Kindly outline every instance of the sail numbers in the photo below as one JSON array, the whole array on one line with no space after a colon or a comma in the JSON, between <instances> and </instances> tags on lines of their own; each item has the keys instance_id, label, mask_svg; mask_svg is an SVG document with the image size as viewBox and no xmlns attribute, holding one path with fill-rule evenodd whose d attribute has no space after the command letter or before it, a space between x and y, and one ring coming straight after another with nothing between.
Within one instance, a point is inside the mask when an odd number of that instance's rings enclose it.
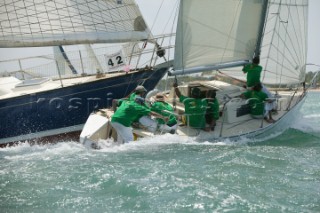
<instances>
[{"instance_id":1,"label":"sail numbers","mask_svg":"<svg viewBox=\"0 0 320 213\"><path fill-rule=\"evenodd\" d=\"M122 53L122 51L120 51L116 53L111 55L106 56L106 61L109 69L113 69L118 67L126 65L125 64L125 59Z\"/></svg>"}]
</instances>

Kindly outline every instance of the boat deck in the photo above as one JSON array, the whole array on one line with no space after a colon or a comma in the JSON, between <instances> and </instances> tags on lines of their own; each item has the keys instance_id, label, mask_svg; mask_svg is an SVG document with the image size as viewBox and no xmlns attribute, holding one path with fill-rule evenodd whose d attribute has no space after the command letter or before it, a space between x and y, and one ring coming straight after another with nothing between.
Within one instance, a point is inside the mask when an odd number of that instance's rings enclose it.
<instances>
[{"instance_id":1,"label":"boat deck","mask_svg":"<svg viewBox=\"0 0 320 213\"><path fill-rule=\"evenodd\" d=\"M73 86L79 84L87 83L95 81L113 77L122 76L126 74L125 72L116 72L104 74L100 76L94 75L81 76L69 78L65 78L61 80L57 79L41 78L21 81L14 77L2 77L0 80L0 100L5 99L36 93L57 89L64 87ZM136 72L135 70L130 72Z\"/></svg>"}]
</instances>

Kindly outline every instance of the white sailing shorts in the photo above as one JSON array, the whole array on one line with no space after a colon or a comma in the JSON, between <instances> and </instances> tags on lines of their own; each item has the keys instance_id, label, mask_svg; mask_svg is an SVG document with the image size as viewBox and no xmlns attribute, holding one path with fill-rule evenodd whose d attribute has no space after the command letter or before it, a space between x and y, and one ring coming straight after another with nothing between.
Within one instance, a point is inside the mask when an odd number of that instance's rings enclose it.
<instances>
[{"instance_id":1,"label":"white sailing shorts","mask_svg":"<svg viewBox=\"0 0 320 213\"><path fill-rule=\"evenodd\" d=\"M120 143L128 143L129 141L133 141L134 139L131 127L127 127L117 122L111 122L112 127L117 131L117 142Z\"/></svg>"}]
</instances>

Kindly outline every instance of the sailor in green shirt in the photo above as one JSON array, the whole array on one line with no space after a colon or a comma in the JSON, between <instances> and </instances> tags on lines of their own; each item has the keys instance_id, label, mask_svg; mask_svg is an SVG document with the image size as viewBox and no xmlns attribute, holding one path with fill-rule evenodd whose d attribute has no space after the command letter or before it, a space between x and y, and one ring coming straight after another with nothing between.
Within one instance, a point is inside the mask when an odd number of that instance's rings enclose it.
<instances>
[{"instance_id":1,"label":"sailor in green shirt","mask_svg":"<svg viewBox=\"0 0 320 213\"><path fill-rule=\"evenodd\" d=\"M144 104L144 100L141 96L137 96L134 101L123 101L111 118L111 124L114 129L116 129L118 137L117 141L122 143L126 143L130 141L133 141L134 139L131 126L133 122L140 119L141 117L149 115L153 115L165 119L164 117L158 114L153 112L148 108L143 105ZM156 121L155 124L156 126Z\"/></svg>"},{"instance_id":2,"label":"sailor in green shirt","mask_svg":"<svg viewBox=\"0 0 320 213\"><path fill-rule=\"evenodd\" d=\"M201 98L201 92L199 88L193 88L191 92L191 98L189 97L183 96L179 90L176 83L174 83L175 91L180 101L184 104L187 123L188 126L198 129L204 129L206 125L206 121L205 117L206 111L208 104L206 99Z\"/></svg>"},{"instance_id":3,"label":"sailor in green shirt","mask_svg":"<svg viewBox=\"0 0 320 213\"><path fill-rule=\"evenodd\" d=\"M271 102L271 100L267 100L268 98L267 94L262 91L262 85L260 84L258 84L254 86L252 90L249 90L243 93L242 93L240 97L248 99L252 99L248 101L251 107L251 113L252 117L257 118L265 118L266 121L270 123L273 123L274 121L272 117L271 111L267 110L266 111L267 107L266 107L264 102ZM269 117L266 116L268 115Z\"/></svg>"},{"instance_id":4,"label":"sailor in green shirt","mask_svg":"<svg viewBox=\"0 0 320 213\"><path fill-rule=\"evenodd\" d=\"M147 91L144 86L140 85L138 85L135 89L130 95L130 96L125 98L119 99L113 99L112 104L113 111L116 111L117 110L117 106L118 108L124 100L125 101L129 100L134 101L136 96L144 97L146 92L147 92Z\"/></svg>"},{"instance_id":5,"label":"sailor in green shirt","mask_svg":"<svg viewBox=\"0 0 320 213\"><path fill-rule=\"evenodd\" d=\"M256 84L260 83L260 78L262 70L262 67L259 65L260 61L259 57L254 57L252 63L250 64L248 64L243 67L242 71L247 74L247 87L248 89L256 85Z\"/></svg>"},{"instance_id":6,"label":"sailor in green shirt","mask_svg":"<svg viewBox=\"0 0 320 213\"><path fill-rule=\"evenodd\" d=\"M156 118L157 121L160 126L159 127L160 130L166 132L175 133L175 131L177 127L177 120L174 114L174 110L172 106L169 103L165 102L165 98L163 94L157 94L155 98L155 102L152 104L151 109L153 111L166 117L168 117L168 121L166 123L163 119L159 118Z\"/></svg>"},{"instance_id":7,"label":"sailor in green shirt","mask_svg":"<svg viewBox=\"0 0 320 213\"><path fill-rule=\"evenodd\" d=\"M262 88L262 92L266 93L269 99L274 98L274 97L267 88L262 84L260 80L262 69L263 68L259 65L260 61L260 58L257 56L253 58L252 64L245 65L243 69L241 70L245 73L247 73L247 89L251 89L256 85L261 84ZM272 110L277 108L276 103L277 102L269 102L271 103L267 103L267 108Z\"/></svg>"},{"instance_id":8,"label":"sailor in green shirt","mask_svg":"<svg viewBox=\"0 0 320 213\"><path fill-rule=\"evenodd\" d=\"M147 91L144 86L140 85L138 86L137 86L133 93L131 93L130 97L129 95L129 100L134 101L136 96L139 95L140 97L144 97L146 92L147 92Z\"/></svg>"}]
</instances>

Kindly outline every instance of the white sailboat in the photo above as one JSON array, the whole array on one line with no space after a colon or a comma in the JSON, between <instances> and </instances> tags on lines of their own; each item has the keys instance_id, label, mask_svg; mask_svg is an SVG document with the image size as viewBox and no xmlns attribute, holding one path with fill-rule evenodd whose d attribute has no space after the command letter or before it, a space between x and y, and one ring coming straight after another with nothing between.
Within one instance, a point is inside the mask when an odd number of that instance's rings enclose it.
<instances>
[{"instance_id":1,"label":"white sailboat","mask_svg":"<svg viewBox=\"0 0 320 213\"><path fill-rule=\"evenodd\" d=\"M26 48L21 51L31 52L33 56L16 59L0 60L0 65L5 72L0 73L0 146L13 142L31 140L51 136L65 136L73 132L77 139L78 135L91 111L98 108L111 106L112 98L120 98L127 95L138 85L143 85L151 91L166 73L168 68L165 57L162 57L165 47L160 48L158 44L163 41L152 36L150 30L146 24L137 5L134 0L21 0L17 1L7 1L0 5L0 48ZM54 47L54 53L42 55L33 52L41 50L33 47ZM82 44L86 45L84 49L79 48ZM109 44L103 47L96 44ZM151 43L146 48L146 43ZM66 51L69 47L70 51Z\"/></svg>"},{"instance_id":2,"label":"white sailboat","mask_svg":"<svg viewBox=\"0 0 320 213\"><path fill-rule=\"evenodd\" d=\"M294 1L284 0L240 0L236 1L222 0L182 0L180 4L178 23L176 35L174 65L170 74L176 76L178 80L183 77L200 73L210 72L210 76L214 80L196 81L187 83L179 87L183 95L190 96L190 91L195 87L199 88L203 94L210 90L215 90L220 104L220 117L217 121L214 131L207 132L202 130L192 128L185 124L181 124L176 132L179 136L196 137L196 140L202 140L216 141L227 138L231 140L237 140L242 137L256 138L266 136L289 127L292 117L302 104L306 93L304 85L307 50L307 26L308 0L298 0ZM276 112L273 116L275 123L269 123L263 119L254 119L246 108L248 101L237 97L245 91L241 84L245 84L246 76L242 71L242 67L251 62L255 56L260 56L260 64L263 68L261 82L271 90L276 106ZM90 131L85 126L79 139L95 141L109 137L108 131L102 133L100 130L107 130L109 116L113 113L106 109L101 111L105 113L95 113L94 116L102 116L107 115L98 128L91 125ZM150 133L143 129L134 128L132 132L141 137L149 136L157 133ZM185 116L183 104L177 102L175 113L179 116ZM173 88L167 96L167 101L173 104L172 100L176 99ZM222 83L221 79L228 80Z\"/></svg>"}]
</instances>

